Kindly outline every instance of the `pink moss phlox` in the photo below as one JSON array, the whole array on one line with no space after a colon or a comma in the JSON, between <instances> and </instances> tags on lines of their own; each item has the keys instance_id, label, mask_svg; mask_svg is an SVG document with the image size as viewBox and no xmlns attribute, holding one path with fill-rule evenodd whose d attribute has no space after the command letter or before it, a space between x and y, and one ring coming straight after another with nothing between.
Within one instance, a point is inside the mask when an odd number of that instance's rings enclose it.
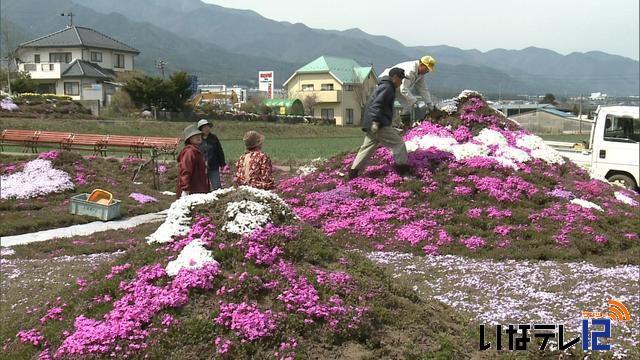
<instances>
[{"instance_id":1,"label":"pink moss phlox","mask_svg":"<svg viewBox=\"0 0 640 360\"><path fill-rule=\"evenodd\" d=\"M254 304L243 302L238 304L219 302L220 311L214 322L219 325L224 326L235 332L236 335L242 339L249 341L253 341L260 338L272 336L277 329L276 321L280 315L274 313L270 310L262 311Z\"/></svg>"}]
</instances>

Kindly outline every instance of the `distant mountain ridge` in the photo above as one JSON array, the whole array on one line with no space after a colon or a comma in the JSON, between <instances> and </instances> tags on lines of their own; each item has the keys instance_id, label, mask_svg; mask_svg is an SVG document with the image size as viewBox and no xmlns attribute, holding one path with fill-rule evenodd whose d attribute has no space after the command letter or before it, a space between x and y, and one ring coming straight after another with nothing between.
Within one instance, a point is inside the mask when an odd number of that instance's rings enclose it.
<instances>
[{"instance_id":1,"label":"distant mountain ridge","mask_svg":"<svg viewBox=\"0 0 640 360\"><path fill-rule=\"evenodd\" d=\"M471 87L489 93L537 93L552 92L559 95L571 95L599 91L615 95L637 95L640 91L640 74L638 61L597 51L562 55L550 50L531 47L520 50L495 49L490 51L464 50L444 45L409 47L387 36L372 35L355 28L343 31L313 29L305 25L270 20L251 10L236 10L192 0L52 0L47 2L32 0L2 0L2 16L35 36L40 36L62 28L67 20L59 16L60 12L70 10L77 14L76 20L78 24L95 28L141 50L141 54L136 60L136 65L148 72L156 72L153 66L155 59L161 58L168 61L170 70L180 69L196 73L207 82L255 84L258 70L276 70L276 80L280 83L300 66L321 55L329 55L353 58L363 65L372 64L379 74L387 67L429 53L438 60L437 72L429 77L429 85L436 92L453 92Z\"/></svg>"}]
</instances>

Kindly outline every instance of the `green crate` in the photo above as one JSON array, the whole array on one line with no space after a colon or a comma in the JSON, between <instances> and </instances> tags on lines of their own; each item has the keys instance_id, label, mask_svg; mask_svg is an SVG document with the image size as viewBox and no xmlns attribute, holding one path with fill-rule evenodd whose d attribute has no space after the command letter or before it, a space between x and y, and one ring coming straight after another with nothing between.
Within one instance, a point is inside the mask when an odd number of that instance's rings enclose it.
<instances>
[{"instance_id":1,"label":"green crate","mask_svg":"<svg viewBox=\"0 0 640 360\"><path fill-rule=\"evenodd\" d=\"M120 200L113 199L109 206L87 201L87 199L90 194L84 193L72 197L70 205L70 214L93 216L105 221L111 220L120 217L121 204Z\"/></svg>"}]
</instances>

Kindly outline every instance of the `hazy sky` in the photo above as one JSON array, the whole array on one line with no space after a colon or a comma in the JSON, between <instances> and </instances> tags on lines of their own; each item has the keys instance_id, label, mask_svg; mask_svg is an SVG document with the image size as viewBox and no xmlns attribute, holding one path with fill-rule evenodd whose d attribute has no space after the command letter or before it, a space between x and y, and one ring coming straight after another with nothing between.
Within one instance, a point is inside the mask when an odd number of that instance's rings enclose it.
<instances>
[{"instance_id":1,"label":"hazy sky","mask_svg":"<svg viewBox=\"0 0 640 360\"><path fill-rule=\"evenodd\" d=\"M389 36L407 45L448 45L466 49L490 50L495 48L520 49L530 46L547 48L563 54L598 50L639 60L639 0L483 0L415 0L393 1L341 0L203 0L207 2L238 9L251 9L268 18L280 21L300 22L314 28L343 30L356 27L372 34Z\"/></svg>"}]
</instances>

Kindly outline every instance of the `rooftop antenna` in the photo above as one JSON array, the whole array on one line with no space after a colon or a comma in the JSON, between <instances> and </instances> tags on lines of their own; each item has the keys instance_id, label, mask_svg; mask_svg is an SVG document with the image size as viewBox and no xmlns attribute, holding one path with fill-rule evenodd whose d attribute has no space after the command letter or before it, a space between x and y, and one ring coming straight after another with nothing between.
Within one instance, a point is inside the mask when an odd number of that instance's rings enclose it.
<instances>
[{"instance_id":1,"label":"rooftop antenna","mask_svg":"<svg viewBox=\"0 0 640 360\"><path fill-rule=\"evenodd\" d=\"M66 27L73 27L73 18L75 15L74 13L70 12L66 13L66 15L63 11L63 13L59 14L64 17L65 16L69 17L70 21L69 25Z\"/></svg>"}]
</instances>

